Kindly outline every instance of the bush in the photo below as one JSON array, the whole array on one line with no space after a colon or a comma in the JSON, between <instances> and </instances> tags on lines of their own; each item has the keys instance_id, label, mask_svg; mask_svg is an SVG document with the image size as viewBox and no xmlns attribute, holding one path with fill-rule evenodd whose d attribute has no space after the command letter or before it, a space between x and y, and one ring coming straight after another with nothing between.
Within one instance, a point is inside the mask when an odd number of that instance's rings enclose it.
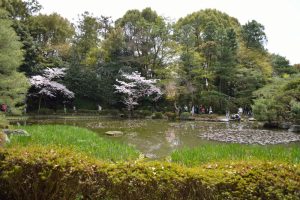
<instances>
[{"instance_id":1,"label":"bush","mask_svg":"<svg viewBox=\"0 0 300 200\"><path fill-rule=\"evenodd\" d=\"M292 114L294 121L296 124L300 124L300 102L292 101L290 102Z\"/></svg>"},{"instance_id":2,"label":"bush","mask_svg":"<svg viewBox=\"0 0 300 200\"><path fill-rule=\"evenodd\" d=\"M188 120L190 118L191 114L188 112L182 112L180 115L180 119L183 120Z\"/></svg>"},{"instance_id":3,"label":"bush","mask_svg":"<svg viewBox=\"0 0 300 200\"><path fill-rule=\"evenodd\" d=\"M134 110L134 115L137 117L144 118L148 116L151 116L152 114L153 113L149 110L136 110L135 112Z\"/></svg>"},{"instance_id":4,"label":"bush","mask_svg":"<svg viewBox=\"0 0 300 200\"><path fill-rule=\"evenodd\" d=\"M0 199L95 199L126 199L130 200L147 199L220 199L300 199L300 166L283 164L272 162L265 163L261 162L212 163L192 168L187 168L176 164L157 162L114 163L104 162L90 159L81 154L76 154L66 149L60 148L56 149L37 147L18 148L7 150L0 150Z\"/></svg>"},{"instance_id":5,"label":"bush","mask_svg":"<svg viewBox=\"0 0 300 200\"><path fill-rule=\"evenodd\" d=\"M78 109L77 112L77 114L90 114L95 115L99 114L98 110L92 110L82 109ZM72 112L74 113L73 109Z\"/></svg>"},{"instance_id":6,"label":"bush","mask_svg":"<svg viewBox=\"0 0 300 200\"><path fill-rule=\"evenodd\" d=\"M54 114L55 111L51 109L47 108L40 108L39 113L37 110L36 112L43 115L49 115Z\"/></svg>"},{"instance_id":7,"label":"bush","mask_svg":"<svg viewBox=\"0 0 300 200\"><path fill-rule=\"evenodd\" d=\"M176 113L172 112L166 112L165 114L169 120L176 120Z\"/></svg>"},{"instance_id":8,"label":"bush","mask_svg":"<svg viewBox=\"0 0 300 200\"><path fill-rule=\"evenodd\" d=\"M155 112L152 117L152 119L163 119L163 114L160 112Z\"/></svg>"},{"instance_id":9,"label":"bush","mask_svg":"<svg viewBox=\"0 0 300 200\"><path fill-rule=\"evenodd\" d=\"M6 134L5 134L1 132L0 133L0 148L5 145L7 138Z\"/></svg>"},{"instance_id":10,"label":"bush","mask_svg":"<svg viewBox=\"0 0 300 200\"><path fill-rule=\"evenodd\" d=\"M269 123L278 121L278 112L277 112L279 109L277 105L279 104L273 99L261 99L263 98L253 101L255 102L253 106L252 107L254 115L257 120L266 121L270 122Z\"/></svg>"},{"instance_id":11,"label":"bush","mask_svg":"<svg viewBox=\"0 0 300 200\"><path fill-rule=\"evenodd\" d=\"M9 123L5 117L1 112L0 114L0 129L4 128L8 128L9 127Z\"/></svg>"},{"instance_id":12,"label":"bush","mask_svg":"<svg viewBox=\"0 0 300 200\"><path fill-rule=\"evenodd\" d=\"M120 115L120 111L116 109L107 109L100 111L99 114L102 115L118 116Z\"/></svg>"}]
</instances>

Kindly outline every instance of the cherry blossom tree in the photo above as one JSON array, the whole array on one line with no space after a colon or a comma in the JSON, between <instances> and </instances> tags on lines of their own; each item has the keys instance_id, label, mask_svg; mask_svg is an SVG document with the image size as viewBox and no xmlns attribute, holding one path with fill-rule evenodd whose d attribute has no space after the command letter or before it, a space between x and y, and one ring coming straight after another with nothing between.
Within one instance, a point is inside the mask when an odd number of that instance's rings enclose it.
<instances>
[{"instance_id":1,"label":"cherry blossom tree","mask_svg":"<svg viewBox=\"0 0 300 200\"><path fill-rule=\"evenodd\" d=\"M159 87L155 86L157 79L148 79L148 80L144 77L139 72L135 71L130 74L124 73L121 74L121 77L125 79L122 81L117 79L118 85L114 85L115 88L117 93L123 94L123 102L127 107L128 111L132 112L135 106L137 106L140 99L144 97L151 97L151 98L155 103L162 95L162 93Z\"/></svg>"},{"instance_id":2,"label":"cherry blossom tree","mask_svg":"<svg viewBox=\"0 0 300 200\"><path fill-rule=\"evenodd\" d=\"M62 95L65 99L70 99L74 98L74 93L66 88L64 85L58 82L57 81L65 75L65 68L48 68L43 71L43 75L39 75L33 76L28 80L30 81L32 88L37 92L29 94L32 96L39 96L39 100L38 111L39 113L41 103L41 99L44 97L53 98L57 97L58 95Z\"/></svg>"}]
</instances>

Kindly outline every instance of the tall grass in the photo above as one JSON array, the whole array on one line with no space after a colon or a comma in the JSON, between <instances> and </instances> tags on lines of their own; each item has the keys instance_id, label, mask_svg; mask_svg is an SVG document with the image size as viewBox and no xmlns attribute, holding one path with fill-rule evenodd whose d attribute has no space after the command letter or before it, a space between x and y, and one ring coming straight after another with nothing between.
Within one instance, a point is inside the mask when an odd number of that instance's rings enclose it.
<instances>
[{"instance_id":1,"label":"tall grass","mask_svg":"<svg viewBox=\"0 0 300 200\"><path fill-rule=\"evenodd\" d=\"M251 160L274 161L279 161L287 163L300 163L300 146L296 144L291 145L287 146L280 145L268 146L252 145L232 144L206 144L192 149L186 148L179 150L174 151L171 155L172 161L178 163L183 164L189 166L193 166L211 162L222 161L247 161Z\"/></svg>"},{"instance_id":2,"label":"tall grass","mask_svg":"<svg viewBox=\"0 0 300 200\"><path fill-rule=\"evenodd\" d=\"M134 148L127 145L111 141L107 139L99 137L97 134L87 129L78 127L61 125L34 125L32 126L27 126L22 129L26 130L31 136L30 137L18 136L11 136L11 143L7 147L11 147L19 145L22 146L38 145L45 146L54 146L70 148L75 151L87 153L87 154L99 159L116 161L123 160L130 160L135 159L140 155Z\"/></svg>"}]
</instances>

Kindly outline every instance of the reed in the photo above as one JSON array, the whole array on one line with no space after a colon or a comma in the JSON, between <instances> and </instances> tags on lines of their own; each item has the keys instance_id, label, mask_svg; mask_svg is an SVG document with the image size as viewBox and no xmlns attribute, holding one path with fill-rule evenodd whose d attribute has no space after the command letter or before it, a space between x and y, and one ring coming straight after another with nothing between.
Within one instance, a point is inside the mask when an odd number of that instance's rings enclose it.
<instances>
[{"instance_id":1,"label":"reed","mask_svg":"<svg viewBox=\"0 0 300 200\"><path fill-rule=\"evenodd\" d=\"M11 136L11 141L6 147L24 146L28 146L33 145L66 147L79 152L83 152L98 159L115 161L124 160L132 160L138 158L139 152L132 147L128 146L128 145L108 140L100 137L95 133L87 129L73 126L59 125L34 125L30 126L22 127L31 135L30 137L20 136Z\"/></svg>"},{"instance_id":2,"label":"reed","mask_svg":"<svg viewBox=\"0 0 300 200\"><path fill-rule=\"evenodd\" d=\"M206 144L195 148L185 148L175 151L171 154L171 158L173 162L179 163L188 166L194 166L202 164L223 161L227 162L230 161L250 161L254 160L267 161L278 161L286 163L295 164L300 163L300 146L296 144L284 145L270 145L266 146L256 145L234 144Z\"/></svg>"}]
</instances>

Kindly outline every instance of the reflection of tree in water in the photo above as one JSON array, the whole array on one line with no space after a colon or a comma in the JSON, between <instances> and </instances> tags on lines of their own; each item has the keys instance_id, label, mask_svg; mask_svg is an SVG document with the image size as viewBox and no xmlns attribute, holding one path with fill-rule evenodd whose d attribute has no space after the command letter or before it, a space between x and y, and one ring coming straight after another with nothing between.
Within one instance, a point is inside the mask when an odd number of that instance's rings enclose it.
<instances>
[{"instance_id":1,"label":"reflection of tree in water","mask_svg":"<svg viewBox=\"0 0 300 200\"><path fill-rule=\"evenodd\" d=\"M165 136L165 137L168 143L170 143L171 146L178 146L180 143L180 141L178 137L176 136L175 131L175 130L170 128L166 131Z\"/></svg>"}]
</instances>

